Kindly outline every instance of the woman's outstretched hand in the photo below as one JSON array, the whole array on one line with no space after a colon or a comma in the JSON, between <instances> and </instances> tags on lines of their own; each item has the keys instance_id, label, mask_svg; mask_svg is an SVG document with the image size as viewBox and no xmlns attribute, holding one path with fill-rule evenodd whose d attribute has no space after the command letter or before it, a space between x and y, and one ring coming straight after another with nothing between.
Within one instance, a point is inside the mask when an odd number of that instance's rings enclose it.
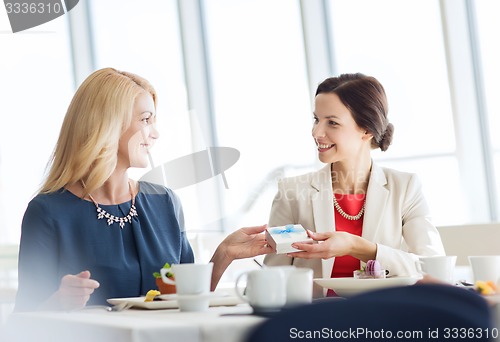
<instances>
[{"instance_id":1,"label":"woman's outstretched hand","mask_svg":"<svg viewBox=\"0 0 500 342\"><path fill-rule=\"evenodd\" d=\"M291 245L302 252L289 253L288 256L292 257L310 259L326 259L339 256L350 255L365 262L376 257L377 248L376 244L360 237L346 232L338 231L317 233L307 230L308 236L318 243L295 243Z\"/></svg>"},{"instance_id":2,"label":"woman's outstretched hand","mask_svg":"<svg viewBox=\"0 0 500 342\"><path fill-rule=\"evenodd\" d=\"M272 253L273 249L267 245L266 239L263 233L267 227L267 225L241 228L230 234L220 243L211 260L214 264L214 268L212 274L212 282L211 289L214 291L222 275L233 260L253 257L264 254Z\"/></svg>"},{"instance_id":3,"label":"woman's outstretched hand","mask_svg":"<svg viewBox=\"0 0 500 342\"><path fill-rule=\"evenodd\" d=\"M350 253L352 244L352 235L344 232L332 232L316 233L309 230L307 232L308 236L318 243L295 243L291 246L302 251L300 252L289 253L288 255L293 257L309 259L321 258L326 259L333 257L346 255Z\"/></svg>"},{"instance_id":4,"label":"woman's outstretched hand","mask_svg":"<svg viewBox=\"0 0 500 342\"><path fill-rule=\"evenodd\" d=\"M234 232L226 237L219 246L224 252L227 258L232 260L252 257L273 252L272 248L268 246L265 237L263 233L267 227L267 225L261 225L263 226L258 226L242 228Z\"/></svg>"}]
</instances>

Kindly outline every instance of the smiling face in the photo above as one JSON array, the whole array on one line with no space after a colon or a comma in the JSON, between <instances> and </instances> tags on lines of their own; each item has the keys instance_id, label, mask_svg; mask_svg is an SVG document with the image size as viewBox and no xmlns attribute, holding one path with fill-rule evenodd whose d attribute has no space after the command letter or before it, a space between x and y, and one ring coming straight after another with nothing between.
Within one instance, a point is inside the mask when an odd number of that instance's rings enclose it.
<instances>
[{"instance_id":1,"label":"smiling face","mask_svg":"<svg viewBox=\"0 0 500 342\"><path fill-rule=\"evenodd\" d=\"M159 136L158 132L155 127L156 115L154 102L152 97L148 92L143 92L137 96L134 104L131 123L127 130L120 136L118 155L118 164L127 168L132 167L144 168L148 166L148 154L155 141Z\"/></svg>"},{"instance_id":2,"label":"smiling face","mask_svg":"<svg viewBox=\"0 0 500 342\"><path fill-rule=\"evenodd\" d=\"M369 156L371 149L370 142L373 136L361 128L355 122L349 109L343 104L335 93L321 93L316 96L315 101L314 120L312 134L318 148L320 162L327 163L343 162L348 164L352 161Z\"/></svg>"}]
</instances>

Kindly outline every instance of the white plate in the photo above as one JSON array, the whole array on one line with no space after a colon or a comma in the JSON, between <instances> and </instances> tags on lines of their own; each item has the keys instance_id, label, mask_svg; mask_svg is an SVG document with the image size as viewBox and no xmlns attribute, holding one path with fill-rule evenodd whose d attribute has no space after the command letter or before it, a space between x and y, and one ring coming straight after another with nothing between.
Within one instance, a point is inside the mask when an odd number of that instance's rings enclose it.
<instances>
[{"instance_id":1,"label":"white plate","mask_svg":"<svg viewBox=\"0 0 500 342\"><path fill-rule=\"evenodd\" d=\"M416 277L395 277L383 279L357 279L350 277L344 278L317 278L313 281L322 287L334 290L336 294L342 297L348 297L368 291L385 288L392 287L412 285L416 283L420 278Z\"/></svg>"},{"instance_id":2,"label":"white plate","mask_svg":"<svg viewBox=\"0 0 500 342\"><path fill-rule=\"evenodd\" d=\"M160 295L159 297L163 300L158 300L147 302L144 301L145 297L116 298L112 298L107 300L109 304L114 305L124 303L124 302L132 304L132 308L153 309L175 309L179 308L177 299L178 295ZM241 299L236 296L224 295L225 294L220 295L211 293L209 301L209 306L232 306L244 303ZM187 298L196 298L200 296L191 296L184 296Z\"/></svg>"}]
</instances>

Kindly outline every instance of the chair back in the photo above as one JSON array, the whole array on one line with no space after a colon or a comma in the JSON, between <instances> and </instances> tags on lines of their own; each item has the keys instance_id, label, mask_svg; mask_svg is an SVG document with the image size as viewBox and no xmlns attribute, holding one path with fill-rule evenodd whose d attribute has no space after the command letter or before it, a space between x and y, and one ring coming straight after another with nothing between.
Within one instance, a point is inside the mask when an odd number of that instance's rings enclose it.
<instances>
[{"instance_id":1,"label":"chair back","mask_svg":"<svg viewBox=\"0 0 500 342\"><path fill-rule=\"evenodd\" d=\"M445 251L447 255L456 255L457 259L456 266L469 266L468 256L479 255L500 255L500 223L490 223L488 224L476 224L466 225L444 226L437 227L440 234Z\"/></svg>"}]
</instances>

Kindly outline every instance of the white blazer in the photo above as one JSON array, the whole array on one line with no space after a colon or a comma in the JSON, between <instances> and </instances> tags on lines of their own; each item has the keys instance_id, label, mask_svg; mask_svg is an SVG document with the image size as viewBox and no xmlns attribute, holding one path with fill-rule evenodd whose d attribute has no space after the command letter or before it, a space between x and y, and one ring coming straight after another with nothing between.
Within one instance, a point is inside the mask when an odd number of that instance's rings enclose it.
<instances>
[{"instance_id":1,"label":"white blazer","mask_svg":"<svg viewBox=\"0 0 500 342\"><path fill-rule=\"evenodd\" d=\"M416 175L380 167L373 163L366 196L366 206L363 220L362 237L377 244L376 260L394 276L415 275L418 256L446 255L438 231L430 221L428 206L421 191L421 184ZM331 163L320 170L303 175L280 180L278 184L278 192L274 199L268 224L269 227L282 226L288 224L301 224L304 228L319 232L335 231L335 226L331 172ZM330 258L326 260L291 258L285 255L268 254L265 259L266 265L294 265L298 267L309 267L313 269L315 278L330 278L335 258ZM324 291L315 284L314 297L321 297Z\"/></svg>"}]
</instances>

